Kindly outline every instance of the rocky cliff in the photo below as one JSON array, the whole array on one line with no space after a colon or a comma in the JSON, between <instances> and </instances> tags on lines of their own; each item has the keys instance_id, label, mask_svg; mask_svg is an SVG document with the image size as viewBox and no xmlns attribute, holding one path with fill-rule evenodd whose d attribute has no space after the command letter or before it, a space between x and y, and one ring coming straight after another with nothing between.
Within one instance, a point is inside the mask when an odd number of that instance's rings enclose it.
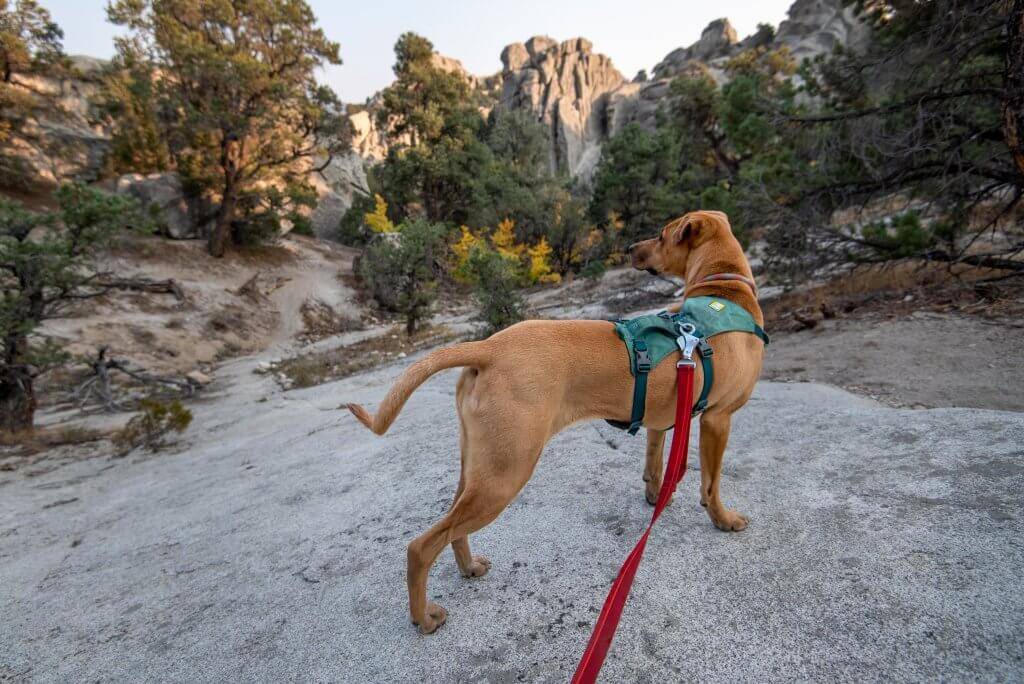
<instances>
[{"instance_id":1,"label":"rocky cliff","mask_svg":"<svg viewBox=\"0 0 1024 684\"><path fill-rule=\"evenodd\" d=\"M591 42L580 37L559 43L545 36L536 36L523 43L513 43L502 51L502 89L499 106L511 109L524 109L531 112L549 128L551 143L550 160L552 168L564 169L575 175L595 164L600 152L600 142L607 137L605 105L609 94L624 84L626 80L606 56L593 52Z\"/></svg>"},{"instance_id":2,"label":"rocky cliff","mask_svg":"<svg viewBox=\"0 0 1024 684\"><path fill-rule=\"evenodd\" d=\"M829 52L838 44L856 48L866 39L866 29L840 0L796 0L776 32L763 28L741 40L727 18L711 21L694 44L674 50L652 68L650 79L642 72L629 81L616 69L609 57L594 51L591 42L581 37L560 42L543 35L506 46L501 54L502 71L483 77L469 74L458 60L440 55L433 57L437 67L463 75L485 105L483 113L492 107L527 110L548 128L551 144L549 158L551 167L587 181L598 163L602 143L632 121L653 127L656 110L668 93L672 77L696 68L723 81L725 61L743 50L759 46L788 48L797 61ZM37 78L25 85L52 98L59 105L29 124L19 142L19 155L25 160L32 184L45 185L71 179L95 180L101 173L110 135L91 113L90 97L97 91L101 61L75 57L76 76L57 79ZM352 107L349 116L353 132L351 153L336 158L323 172L310 177L320 196L320 206L312 218L318 234L330 234L356 195L368 192L365 168L385 158L390 141L374 120L380 97L371 98L364 106ZM126 191L142 196L156 187L159 202L181 208L167 194L175 179L139 179L121 179ZM191 236L195 232L174 230L174 235ZM141 187L132 192L131 185L137 180Z\"/></svg>"},{"instance_id":3,"label":"rocky cliff","mask_svg":"<svg viewBox=\"0 0 1024 684\"><path fill-rule=\"evenodd\" d=\"M653 127L656 109L667 95L671 79L689 70L700 70L723 82L725 61L741 52L755 47L787 48L798 61L831 51L837 44L856 48L866 39L866 29L840 0L796 0L775 35L765 27L741 40L727 18L712 21L694 44L674 50L653 68L651 80L642 72L628 82L605 55L593 52L591 42L581 38L558 43L547 37L534 37L524 43L509 44L502 53L503 87L499 106L529 110L551 129L551 167L565 170L587 182L600 157L601 143L631 121Z\"/></svg>"},{"instance_id":4,"label":"rocky cliff","mask_svg":"<svg viewBox=\"0 0 1024 684\"><path fill-rule=\"evenodd\" d=\"M475 90L493 101L493 107L527 110L549 129L551 144L549 157L551 168L569 173L587 182L599 160L602 143L632 121L653 127L657 108L667 95L671 79L684 72L700 70L721 82L726 79L725 62L745 50L758 47L787 48L797 61L831 51L836 45L859 46L866 37L866 29L840 0L796 0L776 32L764 26L742 40L727 18L716 19L704 29L695 44L673 50L654 66L649 79L644 71L629 81L616 69L609 57L594 51L591 42L581 37L559 42L547 36L535 36L522 43L509 44L501 53L502 71L493 77L470 76L456 59L435 55L435 64L465 76ZM355 133L354 148L370 164L386 157L388 137L376 128L373 114L377 101L376 97L351 117Z\"/></svg>"},{"instance_id":5,"label":"rocky cliff","mask_svg":"<svg viewBox=\"0 0 1024 684\"><path fill-rule=\"evenodd\" d=\"M17 178L11 181L17 187L52 187L65 180L96 180L100 175L109 145L109 132L98 121L91 103L99 89L100 75L107 62L90 57L76 56L70 58L70 68L59 75L16 75L12 85L34 104L35 111L5 144L6 153L20 160Z\"/></svg>"}]
</instances>

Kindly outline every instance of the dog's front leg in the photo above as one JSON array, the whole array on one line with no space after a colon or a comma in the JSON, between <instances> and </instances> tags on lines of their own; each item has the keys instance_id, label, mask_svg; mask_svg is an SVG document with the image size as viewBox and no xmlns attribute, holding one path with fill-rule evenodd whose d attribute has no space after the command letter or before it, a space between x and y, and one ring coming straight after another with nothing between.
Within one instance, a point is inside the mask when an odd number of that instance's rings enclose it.
<instances>
[{"instance_id":1,"label":"dog's front leg","mask_svg":"<svg viewBox=\"0 0 1024 684\"><path fill-rule=\"evenodd\" d=\"M715 526L724 531L741 531L748 525L748 519L734 510L729 509L721 502L719 490L722 463L731 425L731 413L715 413L710 411L702 414L700 426L701 496L701 503L707 507L708 513Z\"/></svg>"},{"instance_id":2,"label":"dog's front leg","mask_svg":"<svg viewBox=\"0 0 1024 684\"><path fill-rule=\"evenodd\" d=\"M652 506L656 504L662 484L663 474L663 450L665 438L665 431L651 429L647 429L646 459L643 480L645 484L645 499Z\"/></svg>"}]
</instances>

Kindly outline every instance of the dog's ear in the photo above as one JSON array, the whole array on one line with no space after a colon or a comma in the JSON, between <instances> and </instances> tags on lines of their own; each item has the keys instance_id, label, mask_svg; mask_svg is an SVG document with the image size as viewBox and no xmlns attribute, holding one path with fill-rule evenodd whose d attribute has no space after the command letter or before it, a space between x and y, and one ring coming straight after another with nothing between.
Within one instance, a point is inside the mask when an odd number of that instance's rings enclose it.
<instances>
[{"instance_id":1,"label":"dog's ear","mask_svg":"<svg viewBox=\"0 0 1024 684\"><path fill-rule=\"evenodd\" d=\"M699 217L688 215L679 220L677 226L673 232L675 244L681 244L691 242L699 235L702 225Z\"/></svg>"}]
</instances>

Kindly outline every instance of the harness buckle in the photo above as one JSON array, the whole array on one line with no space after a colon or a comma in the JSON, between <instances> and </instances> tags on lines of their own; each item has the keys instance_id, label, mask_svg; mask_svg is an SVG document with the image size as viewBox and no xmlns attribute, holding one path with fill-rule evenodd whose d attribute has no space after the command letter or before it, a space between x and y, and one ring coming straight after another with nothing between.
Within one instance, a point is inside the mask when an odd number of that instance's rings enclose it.
<instances>
[{"instance_id":1,"label":"harness buckle","mask_svg":"<svg viewBox=\"0 0 1024 684\"><path fill-rule=\"evenodd\" d=\"M698 344L698 350L702 357L706 358L713 355L713 349L710 344L707 338L701 338Z\"/></svg>"},{"instance_id":2,"label":"harness buckle","mask_svg":"<svg viewBox=\"0 0 1024 684\"><path fill-rule=\"evenodd\" d=\"M676 342L680 350L682 356L680 364L684 360L688 361L692 364L692 360L693 352L700 340L695 336L696 328L692 324L686 323L678 323L678 329L680 332L680 336L676 338Z\"/></svg>"},{"instance_id":3,"label":"harness buckle","mask_svg":"<svg viewBox=\"0 0 1024 684\"><path fill-rule=\"evenodd\" d=\"M649 372L651 370L652 362L649 352L646 348L641 348L638 346L635 347L636 355L636 364L638 372L645 373Z\"/></svg>"}]
</instances>

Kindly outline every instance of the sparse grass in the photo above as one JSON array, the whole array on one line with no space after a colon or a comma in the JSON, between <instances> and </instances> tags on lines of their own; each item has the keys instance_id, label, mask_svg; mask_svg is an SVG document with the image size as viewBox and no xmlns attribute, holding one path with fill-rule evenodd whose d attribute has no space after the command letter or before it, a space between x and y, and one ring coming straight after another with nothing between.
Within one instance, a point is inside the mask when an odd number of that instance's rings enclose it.
<instances>
[{"instance_id":1,"label":"sparse grass","mask_svg":"<svg viewBox=\"0 0 1024 684\"><path fill-rule=\"evenodd\" d=\"M279 375L279 380L285 389L307 388L342 378L353 374L406 356L419 350L452 341L457 336L445 326L426 326L411 337L406 336L402 328L396 326L382 336L367 339L355 344L324 352L316 352L285 360L272 367L271 372Z\"/></svg>"},{"instance_id":2,"label":"sparse grass","mask_svg":"<svg viewBox=\"0 0 1024 684\"><path fill-rule=\"evenodd\" d=\"M157 400L148 399L140 402L140 412L129 421L122 430L118 431L113 437L113 441L118 450L118 456L123 456L136 447L143 446L154 452L167 445L167 438L172 433L183 433L192 421L192 413L177 400L165 403Z\"/></svg>"}]
</instances>

